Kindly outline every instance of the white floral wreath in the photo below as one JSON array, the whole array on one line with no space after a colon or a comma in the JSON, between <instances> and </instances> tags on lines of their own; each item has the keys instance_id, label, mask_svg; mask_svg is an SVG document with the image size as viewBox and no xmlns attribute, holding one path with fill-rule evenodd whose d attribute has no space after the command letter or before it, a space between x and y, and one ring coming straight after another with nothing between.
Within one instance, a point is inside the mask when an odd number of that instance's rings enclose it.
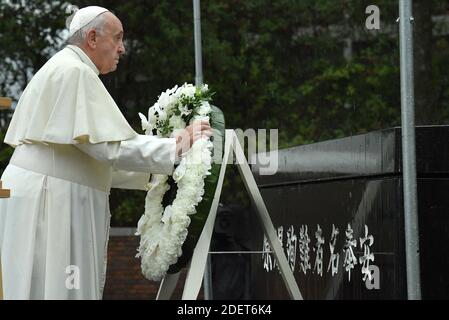
<instances>
[{"instance_id":1,"label":"white floral wreath","mask_svg":"<svg viewBox=\"0 0 449 320\"><path fill-rule=\"evenodd\" d=\"M173 175L174 181L177 185L176 197L171 205L164 208L162 203L164 195L170 188L167 175L153 174L150 183L146 185L147 194L145 202L145 212L139 220L136 234L141 236L137 257L141 257L141 267L143 275L148 279L158 281L165 276L170 266L175 263L182 254L182 246L187 236L190 222L190 215L196 214L196 206L201 202L204 191L204 178L210 174L212 159L211 153L213 145L209 138L204 137L197 140L183 156ZM176 86L162 93L156 103L149 109L148 119L139 112L145 134L152 135L155 129L157 136L166 137L173 136L175 131L184 129L187 124L195 120L208 120L211 109L209 102L211 95L207 85L197 88L190 84L185 84L180 87Z\"/></svg>"}]
</instances>

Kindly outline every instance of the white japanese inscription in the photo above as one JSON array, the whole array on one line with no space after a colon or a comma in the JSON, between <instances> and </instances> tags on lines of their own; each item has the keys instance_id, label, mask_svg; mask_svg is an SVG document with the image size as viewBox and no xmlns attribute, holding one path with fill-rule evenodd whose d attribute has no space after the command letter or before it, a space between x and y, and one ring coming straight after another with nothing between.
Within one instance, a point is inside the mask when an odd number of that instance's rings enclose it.
<instances>
[{"instance_id":1,"label":"white japanese inscription","mask_svg":"<svg viewBox=\"0 0 449 320\"><path fill-rule=\"evenodd\" d=\"M324 257L325 239L322 228L317 223L317 228L314 235L316 240L312 248L315 254L313 268L311 267L310 242L307 225L301 225L299 228L299 235L295 233L295 228L292 224L287 228L285 247L284 244L284 226L277 227L277 237L281 246L284 250L291 270L294 272L297 264L297 253L299 250L299 267L298 271L307 274L307 270L311 270L313 274L317 274L322 277L324 265ZM353 273L356 265L361 264L362 278L365 282L368 289L380 289L379 274L379 268L371 263L374 262L374 254L371 247L374 242L374 236L369 234L367 225L364 225L364 236L359 237L360 244L363 254L356 258L357 238L353 235L358 232L353 230L350 223L348 223L345 232L345 237L342 249L343 257L342 272L347 272L349 281L351 281L351 273ZM329 241L329 249L330 253L327 272L331 272L332 277L339 272L339 261L340 253L336 249L339 232L339 228L332 224L332 232ZM268 240L264 235L263 242L263 249L262 253L263 267L268 273L275 268L279 270L277 259L273 256L273 252Z\"/></svg>"},{"instance_id":2,"label":"white japanese inscription","mask_svg":"<svg viewBox=\"0 0 449 320\"><path fill-rule=\"evenodd\" d=\"M273 268L273 259L270 253L271 252L271 248L269 244L268 240L264 234L264 236L262 253L263 265L264 269L268 272L272 270Z\"/></svg>"},{"instance_id":3,"label":"white japanese inscription","mask_svg":"<svg viewBox=\"0 0 449 320\"><path fill-rule=\"evenodd\" d=\"M334 223L332 226L332 231L331 238L329 243L330 253L330 259L327 270L328 273L330 269L331 271L331 275L333 276L338 273L339 253L336 253L335 250L336 243L338 234L339 234L339 229L335 227Z\"/></svg>"},{"instance_id":4,"label":"white japanese inscription","mask_svg":"<svg viewBox=\"0 0 449 320\"><path fill-rule=\"evenodd\" d=\"M283 226L279 226L281 227L278 227L277 232L278 238L282 249L283 247ZM276 259L274 259L274 265L279 271L279 267Z\"/></svg>"},{"instance_id":5,"label":"white japanese inscription","mask_svg":"<svg viewBox=\"0 0 449 320\"><path fill-rule=\"evenodd\" d=\"M374 254L370 252L370 247L374 242L374 238L372 235L368 235L368 227L369 226L365 225L365 236L364 238L360 238L360 245L364 252L363 256L359 257L359 261L362 266L363 281L365 281L367 277L371 280L370 261L374 261ZM369 244L365 243L369 240Z\"/></svg>"},{"instance_id":6,"label":"white japanese inscription","mask_svg":"<svg viewBox=\"0 0 449 320\"><path fill-rule=\"evenodd\" d=\"M287 254L287 258L292 271L294 271L296 262L296 255L297 241L297 237L295 234L294 230L294 226L290 226L288 230L287 231L287 242L286 246Z\"/></svg>"},{"instance_id":7,"label":"white japanese inscription","mask_svg":"<svg viewBox=\"0 0 449 320\"><path fill-rule=\"evenodd\" d=\"M323 245L325 241L324 237L322 235L322 228L321 230L319 223L317 226L317 230L315 233L316 242L314 247L313 249L315 253L316 251L315 261L313 271L313 273L317 272L320 276L322 276L323 268Z\"/></svg>"},{"instance_id":8,"label":"white japanese inscription","mask_svg":"<svg viewBox=\"0 0 449 320\"><path fill-rule=\"evenodd\" d=\"M351 279L351 271L357 263L357 259L354 254L353 247L357 247L357 240L353 238L353 231L349 223L345 232L346 237L345 239L345 243L343 248L344 254L344 258L343 267L348 274L348 278L350 282Z\"/></svg>"},{"instance_id":9,"label":"white japanese inscription","mask_svg":"<svg viewBox=\"0 0 449 320\"><path fill-rule=\"evenodd\" d=\"M310 259L309 248L310 238L309 238L307 225L302 225L300 228L299 251L300 249L300 268L303 273L306 274L308 269L311 269L311 265L309 261Z\"/></svg>"},{"instance_id":10,"label":"white japanese inscription","mask_svg":"<svg viewBox=\"0 0 449 320\"><path fill-rule=\"evenodd\" d=\"M272 251L271 247L265 235L264 236L262 252L262 257L264 269L268 272L273 270L273 268L278 268L277 261L273 258L272 254L271 256ZM283 246L283 226L279 226L281 227L278 227L277 232L278 239L281 245L281 249Z\"/></svg>"}]
</instances>

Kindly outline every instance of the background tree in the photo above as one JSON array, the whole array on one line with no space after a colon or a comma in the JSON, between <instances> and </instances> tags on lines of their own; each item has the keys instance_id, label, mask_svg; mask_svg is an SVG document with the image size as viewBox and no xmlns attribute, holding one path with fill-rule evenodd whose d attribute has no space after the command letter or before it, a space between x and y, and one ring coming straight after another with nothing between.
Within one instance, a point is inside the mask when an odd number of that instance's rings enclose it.
<instances>
[{"instance_id":1,"label":"background tree","mask_svg":"<svg viewBox=\"0 0 449 320\"><path fill-rule=\"evenodd\" d=\"M33 75L56 51L60 49L63 40L61 36L61 31L65 25L64 20L66 16L65 12L66 2L57 0L53 1L36 0L32 1L18 1L0 0L0 94L18 99L20 94Z\"/></svg>"}]
</instances>

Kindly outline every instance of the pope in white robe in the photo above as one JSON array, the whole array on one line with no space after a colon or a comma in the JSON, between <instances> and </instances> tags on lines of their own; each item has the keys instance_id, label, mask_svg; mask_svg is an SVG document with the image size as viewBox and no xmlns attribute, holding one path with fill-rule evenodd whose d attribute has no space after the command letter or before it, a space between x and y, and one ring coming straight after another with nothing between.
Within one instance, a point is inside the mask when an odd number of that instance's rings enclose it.
<instances>
[{"instance_id":1,"label":"pope in white robe","mask_svg":"<svg viewBox=\"0 0 449 320\"><path fill-rule=\"evenodd\" d=\"M81 36L80 45L69 45L51 58L34 76L21 96L8 129L4 142L15 148L13 155L1 178L4 188L11 189L11 198L0 201L0 243L4 299L101 299L105 282L107 249L110 216L108 195L112 186L133 189L143 189L151 173L171 174L178 153L179 141L174 138L161 138L138 134L130 127L97 75L114 71L121 55L125 52L123 44L123 31L120 21L106 9L98 7L88 7L77 11L70 25L70 36ZM200 128L204 134L209 129L207 125ZM188 137L195 141L195 134Z\"/></svg>"}]
</instances>

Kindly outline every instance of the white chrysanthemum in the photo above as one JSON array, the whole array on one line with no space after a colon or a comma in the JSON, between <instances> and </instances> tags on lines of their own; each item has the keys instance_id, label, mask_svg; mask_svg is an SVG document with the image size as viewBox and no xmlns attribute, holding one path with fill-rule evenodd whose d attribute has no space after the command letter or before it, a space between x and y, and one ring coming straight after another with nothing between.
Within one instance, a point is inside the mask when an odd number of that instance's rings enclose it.
<instances>
[{"instance_id":1,"label":"white chrysanthemum","mask_svg":"<svg viewBox=\"0 0 449 320\"><path fill-rule=\"evenodd\" d=\"M184 121L181 116L172 115L169 120L169 125L175 130L182 129L186 127L186 123Z\"/></svg>"},{"instance_id":2,"label":"white chrysanthemum","mask_svg":"<svg viewBox=\"0 0 449 320\"><path fill-rule=\"evenodd\" d=\"M185 175L186 169L186 162L185 158L182 158L179 164L173 173L173 178L176 183L178 183L181 178Z\"/></svg>"},{"instance_id":3,"label":"white chrysanthemum","mask_svg":"<svg viewBox=\"0 0 449 320\"><path fill-rule=\"evenodd\" d=\"M211 155L213 145L206 137L196 141L182 159L179 165L175 170L173 176L178 188L176 197L172 204L164 209L162 203L164 195L170 188L167 182L168 176L158 174L152 175L150 183L146 186L148 190L145 202L145 212L139 220L136 234L141 236L137 257L141 257L141 264L142 272L148 279L158 281L164 277L170 266L175 263L182 254L182 246L187 236L190 222L189 216L196 213L196 207L202 200L204 193L204 178L210 174L212 160ZM196 89L192 84L184 84L183 86L170 89L161 94L157 103L150 108L148 118L140 114L143 130L157 129L158 133L161 128L157 127L157 120L164 120L169 119L169 124L177 130L184 129L186 125L182 117L192 112L185 106L178 106L182 116L173 115L173 108L183 95L192 97ZM195 115L194 119L209 119L210 106L207 102L202 104L200 115Z\"/></svg>"},{"instance_id":4,"label":"white chrysanthemum","mask_svg":"<svg viewBox=\"0 0 449 320\"><path fill-rule=\"evenodd\" d=\"M192 110L187 107L189 106L184 105L180 105L178 108L178 109L181 113L181 116L186 116L191 114Z\"/></svg>"},{"instance_id":5,"label":"white chrysanthemum","mask_svg":"<svg viewBox=\"0 0 449 320\"><path fill-rule=\"evenodd\" d=\"M170 103L170 96L165 92L161 94L158 100L158 105L159 105L161 109L166 109L167 107Z\"/></svg>"},{"instance_id":6,"label":"white chrysanthemum","mask_svg":"<svg viewBox=\"0 0 449 320\"><path fill-rule=\"evenodd\" d=\"M205 101L206 102L203 102L197 112L198 112L199 115L204 116L208 115L209 114L211 110L211 106L210 106L209 102Z\"/></svg>"},{"instance_id":7,"label":"white chrysanthemum","mask_svg":"<svg viewBox=\"0 0 449 320\"><path fill-rule=\"evenodd\" d=\"M140 117L141 121L142 130L146 132L144 133L148 135L150 131L150 127L149 123L147 119L142 113L138 113L139 117Z\"/></svg>"},{"instance_id":8,"label":"white chrysanthemum","mask_svg":"<svg viewBox=\"0 0 449 320\"><path fill-rule=\"evenodd\" d=\"M158 119L162 121L168 120L167 119L167 112L165 110L161 110L158 114Z\"/></svg>"},{"instance_id":9,"label":"white chrysanthemum","mask_svg":"<svg viewBox=\"0 0 449 320\"><path fill-rule=\"evenodd\" d=\"M181 94L182 94L188 97L193 97L196 91L196 87L191 84L185 84L180 88L181 90Z\"/></svg>"},{"instance_id":10,"label":"white chrysanthemum","mask_svg":"<svg viewBox=\"0 0 449 320\"><path fill-rule=\"evenodd\" d=\"M161 110L162 109L159 103L160 102L156 102L149 110L153 110L153 113L159 113Z\"/></svg>"},{"instance_id":11,"label":"white chrysanthemum","mask_svg":"<svg viewBox=\"0 0 449 320\"><path fill-rule=\"evenodd\" d=\"M171 89L166 90L166 93L170 95L174 95L176 92L178 88L178 85L176 85Z\"/></svg>"},{"instance_id":12,"label":"white chrysanthemum","mask_svg":"<svg viewBox=\"0 0 449 320\"><path fill-rule=\"evenodd\" d=\"M158 106L159 104L160 109L166 112L170 112L174 107L178 98L174 96L172 91L175 89L170 89L172 90L168 90L165 92L161 93L157 102Z\"/></svg>"},{"instance_id":13,"label":"white chrysanthemum","mask_svg":"<svg viewBox=\"0 0 449 320\"><path fill-rule=\"evenodd\" d=\"M150 108L148 114L148 119L149 127L151 130L155 128L156 126L156 122L158 118L155 111L157 111L153 108Z\"/></svg>"}]
</instances>

